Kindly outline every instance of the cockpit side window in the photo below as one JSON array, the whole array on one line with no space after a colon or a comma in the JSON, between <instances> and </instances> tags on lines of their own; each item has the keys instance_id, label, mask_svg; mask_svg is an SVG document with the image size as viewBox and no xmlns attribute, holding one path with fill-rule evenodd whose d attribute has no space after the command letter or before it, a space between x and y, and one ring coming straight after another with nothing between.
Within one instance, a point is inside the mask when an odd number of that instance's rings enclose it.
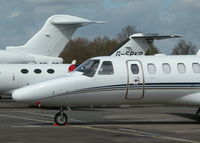
<instances>
[{"instance_id":1,"label":"cockpit side window","mask_svg":"<svg viewBox=\"0 0 200 143\"><path fill-rule=\"evenodd\" d=\"M78 71L84 73L82 74L89 77L93 77L96 72L97 69L99 64L100 60L87 60L87 61L80 65L75 71Z\"/></svg>"},{"instance_id":2,"label":"cockpit side window","mask_svg":"<svg viewBox=\"0 0 200 143\"><path fill-rule=\"evenodd\" d=\"M114 74L113 65L111 61L104 61L102 64L98 73L100 75L110 75Z\"/></svg>"}]
</instances>

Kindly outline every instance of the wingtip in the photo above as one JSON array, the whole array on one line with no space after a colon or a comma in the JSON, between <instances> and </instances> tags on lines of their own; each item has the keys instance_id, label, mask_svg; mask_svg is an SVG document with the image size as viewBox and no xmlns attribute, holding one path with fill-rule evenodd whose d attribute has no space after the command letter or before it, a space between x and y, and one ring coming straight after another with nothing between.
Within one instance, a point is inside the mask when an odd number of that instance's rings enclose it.
<instances>
[{"instance_id":1,"label":"wingtip","mask_svg":"<svg viewBox=\"0 0 200 143\"><path fill-rule=\"evenodd\" d=\"M97 24L101 24L108 23L111 21L90 21Z\"/></svg>"},{"instance_id":2,"label":"wingtip","mask_svg":"<svg viewBox=\"0 0 200 143\"><path fill-rule=\"evenodd\" d=\"M177 38L181 38L182 36L183 35L175 34L173 35L172 36L172 37Z\"/></svg>"}]
</instances>

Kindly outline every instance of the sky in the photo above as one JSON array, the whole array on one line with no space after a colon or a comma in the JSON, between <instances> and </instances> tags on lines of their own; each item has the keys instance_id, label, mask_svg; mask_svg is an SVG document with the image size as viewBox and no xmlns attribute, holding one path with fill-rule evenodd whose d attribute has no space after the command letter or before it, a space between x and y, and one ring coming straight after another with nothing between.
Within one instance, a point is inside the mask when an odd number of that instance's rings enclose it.
<instances>
[{"instance_id":1,"label":"sky","mask_svg":"<svg viewBox=\"0 0 200 143\"><path fill-rule=\"evenodd\" d=\"M135 26L136 29L144 33L157 33L162 35L173 34L177 34L182 35L184 39L191 41L200 49L200 0L0 0L0 49L5 49L6 46L15 46L24 44L41 28L49 16L56 14L66 14L80 17L92 20L96 20L111 21L105 24L91 25L78 29L72 38L81 37L89 38L91 39L100 36L107 36L113 39L121 30L121 29L128 25ZM168 40L156 41L155 43L161 52L165 54L170 54L178 40L179 39L172 39Z\"/></svg>"}]
</instances>

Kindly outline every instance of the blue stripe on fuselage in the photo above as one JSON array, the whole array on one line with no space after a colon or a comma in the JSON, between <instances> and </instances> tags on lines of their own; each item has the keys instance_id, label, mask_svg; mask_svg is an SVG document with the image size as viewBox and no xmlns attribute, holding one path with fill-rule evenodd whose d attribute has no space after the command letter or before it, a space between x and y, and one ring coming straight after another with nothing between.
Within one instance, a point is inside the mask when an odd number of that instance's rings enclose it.
<instances>
[{"instance_id":1,"label":"blue stripe on fuselage","mask_svg":"<svg viewBox=\"0 0 200 143\"><path fill-rule=\"evenodd\" d=\"M157 89L161 88L159 89L167 88L165 89L174 88L172 89L177 88L195 88L200 87L200 83L196 82L197 83L193 82L190 82L192 83L145 83L144 87L146 88L144 89L152 89L159 88ZM94 92L108 91L121 90L126 90L127 88L127 84L121 84L117 85L113 85L103 86L87 88L78 90L71 92L71 94L76 93ZM132 90L137 89L141 90L143 88L143 84L141 83L139 84L130 84L128 85L128 89Z\"/></svg>"}]
</instances>

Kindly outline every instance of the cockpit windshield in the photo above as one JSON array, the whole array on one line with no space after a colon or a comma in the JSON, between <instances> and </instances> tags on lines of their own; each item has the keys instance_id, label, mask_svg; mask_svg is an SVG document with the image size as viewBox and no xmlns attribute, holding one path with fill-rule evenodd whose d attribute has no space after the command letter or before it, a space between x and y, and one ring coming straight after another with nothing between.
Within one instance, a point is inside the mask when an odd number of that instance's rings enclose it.
<instances>
[{"instance_id":1,"label":"cockpit windshield","mask_svg":"<svg viewBox=\"0 0 200 143\"><path fill-rule=\"evenodd\" d=\"M97 70L100 60L87 60L87 61L80 65L75 71L78 71L84 73L82 74L89 77L93 77Z\"/></svg>"}]
</instances>

